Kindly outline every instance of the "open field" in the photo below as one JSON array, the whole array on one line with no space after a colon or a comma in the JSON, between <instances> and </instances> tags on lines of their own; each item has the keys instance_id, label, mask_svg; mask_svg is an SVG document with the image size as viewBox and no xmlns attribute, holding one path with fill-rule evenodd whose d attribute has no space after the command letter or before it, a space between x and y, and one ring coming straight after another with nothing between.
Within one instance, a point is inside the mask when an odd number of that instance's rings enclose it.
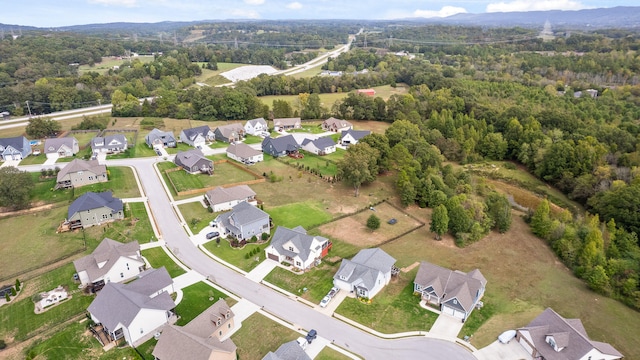
<instances>
[{"instance_id":1,"label":"open field","mask_svg":"<svg viewBox=\"0 0 640 360\"><path fill-rule=\"evenodd\" d=\"M125 57L119 59L115 57L103 57L101 62L94 64L94 66L87 65L83 65L79 66L78 71L79 75L89 72L96 72L100 74L103 74L107 72L115 66L119 66L123 64L127 61L129 61L129 59ZM132 57L130 61L138 60L143 63L147 63L153 61L154 56L150 55L148 56L144 56Z\"/></svg>"},{"instance_id":2,"label":"open field","mask_svg":"<svg viewBox=\"0 0 640 360\"><path fill-rule=\"evenodd\" d=\"M153 268L159 268L164 266L171 277L174 278L186 273L186 271L174 262L165 252L161 247L155 247L140 251L147 260Z\"/></svg>"},{"instance_id":3,"label":"open field","mask_svg":"<svg viewBox=\"0 0 640 360\"><path fill-rule=\"evenodd\" d=\"M301 226L307 229L330 220L332 216L324 210L322 203L311 201L306 201L304 202L295 203L273 207L265 207L265 210L271 217L275 226L282 226L290 228Z\"/></svg>"},{"instance_id":4,"label":"open field","mask_svg":"<svg viewBox=\"0 0 640 360\"><path fill-rule=\"evenodd\" d=\"M254 313L243 322L241 327L231 338L237 346L237 350L238 358L244 360L260 360L270 351L275 352L281 344L294 340L301 335L273 321L258 313ZM256 340L259 336L259 341Z\"/></svg>"},{"instance_id":5,"label":"open field","mask_svg":"<svg viewBox=\"0 0 640 360\"><path fill-rule=\"evenodd\" d=\"M338 169L337 163L329 160L324 156L318 156L310 153L303 150L301 153L305 156L301 158L282 157L282 161L293 166L297 169L298 166L304 166L306 169L319 171L322 176L336 176Z\"/></svg>"},{"instance_id":6,"label":"open field","mask_svg":"<svg viewBox=\"0 0 640 360\"><path fill-rule=\"evenodd\" d=\"M176 312L180 317L177 322L177 325L181 326L185 325L196 317L202 312L208 308L221 298L225 299L225 300L230 307L234 305L236 301L228 296L228 295L212 287L204 282L199 282L182 289L183 297L181 302L176 307Z\"/></svg>"},{"instance_id":7,"label":"open field","mask_svg":"<svg viewBox=\"0 0 640 360\"><path fill-rule=\"evenodd\" d=\"M214 171L213 175L201 174L190 174L182 170L169 172L167 175L170 179L177 192L196 189L202 189L207 187L224 185L239 182L254 180L255 176L233 165L226 162L214 164ZM172 169L176 167L173 163L162 163L158 165L164 170L168 169Z\"/></svg>"},{"instance_id":8,"label":"open field","mask_svg":"<svg viewBox=\"0 0 640 360\"><path fill-rule=\"evenodd\" d=\"M229 83L229 80L220 75L222 73L242 66L246 66L251 64L228 63L222 62L217 62L218 70L211 70L203 68L202 70L202 74L196 77L196 82L202 82L208 85L213 86ZM202 68L203 63L198 63Z\"/></svg>"}]
</instances>

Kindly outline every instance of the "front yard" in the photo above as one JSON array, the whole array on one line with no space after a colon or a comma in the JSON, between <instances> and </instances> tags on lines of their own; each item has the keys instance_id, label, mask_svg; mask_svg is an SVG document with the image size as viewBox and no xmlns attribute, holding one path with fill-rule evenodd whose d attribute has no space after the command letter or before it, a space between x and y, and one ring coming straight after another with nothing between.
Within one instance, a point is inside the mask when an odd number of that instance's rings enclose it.
<instances>
[{"instance_id":1,"label":"front yard","mask_svg":"<svg viewBox=\"0 0 640 360\"><path fill-rule=\"evenodd\" d=\"M161 247L155 247L140 251L147 260L153 268L159 268L164 266L171 277L174 278L181 275L186 273L186 271L172 260Z\"/></svg>"},{"instance_id":2,"label":"front yard","mask_svg":"<svg viewBox=\"0 0 640 360\"><path fill-rule=\"evenodd\" d=\"M219 244L214 240L208 242L203 245L209 252L227 262L232 264L245 271L249 272L265 259L264 249L268 244L259 245L256 243L249 243L242 248L232 248L229 242L225 239L221 239ZM248 256L249 252L257 247L261 250L256 254Z\"/></svg>"},{"instance_id":3,"label":"front yard","mask_svg":"<svg viewBox=\"0 0 640 360\"><path fill-rule=\"evenodd\" d=\"M184 191L204 188L252 180L256 179L254 175L226 162L214 164L214 171L213 175L201 174L189 174L183 170L166 172L166 176L170 179L168 186L173 187L175 193ZM171 169L177 168L176 164L166 162L158 164L159 169L164 172Z\"/></svg>"},{"instance_id":4,"label":"front yard","mask_svg":"<svg viewBox=\"0 0 640 360\"><path fill-rule=\"evenodd\" d=\"M279 346L295 339L302 335L277 323L258 313L254 313L243 322L241 328L230 337L238 347L237 352L238 358L244 360L260 360L270 351L275 352Z\"/></svg>"},{"instance_id":5,"label":"front yard","mask_svg":"<svg viewBox=\"0 0 640 360\"><path fill-rule=\"evenodd\" d=\"M194 234L198 234L200 231L208 226L210 221L214 219L219 213L211 213L199 202L191 202L183 204L178 205L178 208L187 224L189 224L191 230Z\"/></svg>"},{"instance_id":6,"label":"front yard","mask_svg":"<svg viewBox=\"0 0 640 360\"><path fill-rule=\"evenodd\" d=\"M116 221L100 226L94 226L86 229L87 236L101 240L105 237L108 237L121 242L129 242L135 240L142 244L155 240L155 236L143 202L132 202L124 205L126 219Z\"/></svg>"},{"instance_id":7,"label":"front yard","mask_svg":"<svg viewBox=\"0 0 640 360\"><path fill-rule=\"evenodd\" d=\"M228 294L222 292L212 287L204 282L199 282L182 289L183 297L181 302L175 308L176 312L180 317L177 322L177 325L184 326L221 298L225 300L230 307L234 305L236 301L228 296Z\"/></svg>"}]
</instances>

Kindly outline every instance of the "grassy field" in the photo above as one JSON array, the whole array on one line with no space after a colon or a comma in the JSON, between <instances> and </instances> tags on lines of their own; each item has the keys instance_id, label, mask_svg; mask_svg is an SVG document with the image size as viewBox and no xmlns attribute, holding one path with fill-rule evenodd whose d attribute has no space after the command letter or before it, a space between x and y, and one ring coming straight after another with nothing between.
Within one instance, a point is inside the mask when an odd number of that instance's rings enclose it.
<instances>
[{"instance_id":1,"label":"grassy field","mask_svg":"<svg viewBox=\"0 0 640 360\"><path fill-rule=\"evenodd\" d=\"M336 163L328 160L325 156L320 156L314 155L305 151L301 151L305 158L296 159L289 157L283 157L282 160L284 162L290 164L297 169L298 164L299 165L305 166L305 170L307 167L311 170L315 170L319 171L322 176L336 176L338 168Z\"/></svg>"},{"instance_id":2,"label":"grassy field","mask_svg":"<svg viewBox=\"0 0 640 360\"><path fill-rule=\"evenodd\" d=\"M233 183L251 180L255 180L255 176L235 166L225 162L225 163L214 164L214 171L213 175L201 174L189 174L184 171L174 171L167 174L171 180L177 192L195 189L200 189L212 186L218 186ZM161 165L165 168L172 168L162 163Z\"/></svg>"},{"instance_id":3,"label":"grassy field","mask_svg":"<svg viewBox=\"0 0 640 360\"><path fill-rule=\"evenodd\" d=\"M230 307L234 305L236 301L228 296L228 295L210 286L204 282L199 282L182 289L183 297L181 302L176 307L176 312L180 317L177 322L177 325L181 326L185 325L196 317L202 312L208 308L221 298L225 300Z\"/></svg>"},{"instance_id":4,"label":"grassy field","mask_svg":"<svg viewBox=\"0 0 640 360\"><path fill-rule=\"evenodd\" d=\"M96 72L100 74L104 74L115 66L119 66L125 63L125 61L129 61L129 59L125 58L118 59L113 57L103 57L101 62L94 64L94 66L87 65L83 65L79 66L78 71L79 75L89 72ZM153 61L154 57L150 55L148 56L139 56L130 59L133 61L137 59L143 63L147 63Z\"/></svg>"},{"instance_id":5,"label":"grassy field","mask_svg":"<svg viewBox=\"0 0 640 360\"><path fill-rule=\"evenodd\" d=\"M322 203L315 201L306 201L304 202L294 203L273 207L265 207L265 211L270 215L273 221L276 226L284 226L289 228L293 228L300 225L306 229L328 221L332 218L331 214L327 213L323 207Z\"/></svg>"},{"instance_id":6,"label":"grassy field","mask_svg":"<svg viewBox=\"0 0 640 360\"><path fill-rule=\"evenodd\" d=\"M281 344L294 340L301 335L273 321L258 313L254 313L243 322L241 328L230 337L238 347L237 352L239 359L246 360L260 360L270 351L275 352Z\"/></svg>"},{"instance_id":7,"label":"grassy field","mask_svg":"<svg viewBox=\"0 0 640 360\"><path fill-rule=\"evenodd\" d=\"M327 293L333 287L333 277L339 266L326 263L320 265L307 272L298 275L279 267L274 268L265 278L264 280L314 303L318 303Z\"/></svg>"},{"instance_id":8,"label":"grassy field","mask_svg":"<svg viewBox=\"0 0 640 360\"><path fill-rule=\"evenodd\" d=\"M171 277L174 278L186 273L186 271L172 260L165 252L162 248L158 247L142 250L142 255L146 258L153 268L159 268L164 266Z\"/></svg>"},{"instance_id":9,"label":"grassy field","mask_svg":"<svg viewBox=\"0 0 640 360\"><path fill-rule=\"evenodd\" d=\"M80 148L90 147L90 143L93 138L97 136L100 131L99 130L91 131L75 131L71 130L66 136L67 137L74 137L78 142Z\"/></svg>"},{"instance_id":10,"label":"grassy field","mask_svg":"<svg viewBox=\"0 0 640 360\"><path fill-rule=\"evenodd\" d=\"M220 73L224 72L243 66L251 64L226 63L222 62L217 62L218 70L202 69L202 74L196 77L196 82L202 82L208 85L213 86L229 83L229 80L220 75ZM201 66L202 66L202 63L197 63Z\"/></svg>"},{"instance_id":11,"label":"grassy field","mask_svg":"<svg viewBox=\"0 0 640 360\"><path fill-rule=\"evenodd\" d=\"M178 208L187 223L190 227L191 231L195 234L199 233L200 231L208 226L210 221L214 219L218 214L216 213L211 213L205 208L204 208L200 202L192 202L179 205L178 204Z\"/></svg>"},{"instance_id":12,"label":"grassy field","mask_svg":"<svg viewBox=\"0 0 640 360\"><path fill-rule=\"evenodd\" d=\"M206 249L214 255L234 265L243 270L248 272L257 266L261 261L265 259L264 248L268 245L258 245L254 243L247 244L244 248L232 248L227 240L221 239L219 244L214 240L204 244L205 249ZM261 251L249 258L246 257L249 251L253 250L257 245Z\"/></svg>"},{"instance_id":13,"label":"grassy field","mask_svg":"<svg viewBox=\"0 0 640 360\"><path fill-rule=\"evenodd\" d=\"M125 204L125 214L126 218L120 221L116 221L100 226L96 226L85 229L87 236L101 241L105 236L121 242L128 242L137 240L140 244L150 242L155 236L143 202Z\"/></svg>"}]
</instances>

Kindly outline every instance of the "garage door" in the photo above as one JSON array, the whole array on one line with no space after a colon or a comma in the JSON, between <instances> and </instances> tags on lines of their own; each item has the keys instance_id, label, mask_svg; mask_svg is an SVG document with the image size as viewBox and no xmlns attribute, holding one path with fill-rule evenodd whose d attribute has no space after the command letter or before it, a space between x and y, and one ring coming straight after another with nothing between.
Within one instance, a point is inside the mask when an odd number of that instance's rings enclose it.
<instances>
[{"instance_id":1,"label":"garage door","mask_svg":"<svg viewBox=\"0 0 640 360\"><path fill-rule=\"evenodd\" d=\"M279 257L277 255L269 253L268 255L269 259L277 261L279 261Z\"/></svg>"},{"instance_id":2,"label":"garage door","mask_svg":"<svg viewBox=\"0 0 640 360\"><path fill-rule=\"evenodd\" d=\"M525 337L521 337L519 341L519 342L521 345L525 350L528 354L532 354L533 352L533 351L532 347L528 344L524 338Z\"/></svg>"},{"instance_id":3,"label":"garage door","mask_svg":"<svg viewBox=\"0 0 640 360\"><path fill-rule=\"evenodd\" d=\"M459 311L453 308L446 306L444 306L443 309L444 314L452 316L460 319L464 319L465 317L465 313L461 311Z\"/></svg>"}]
</instances>

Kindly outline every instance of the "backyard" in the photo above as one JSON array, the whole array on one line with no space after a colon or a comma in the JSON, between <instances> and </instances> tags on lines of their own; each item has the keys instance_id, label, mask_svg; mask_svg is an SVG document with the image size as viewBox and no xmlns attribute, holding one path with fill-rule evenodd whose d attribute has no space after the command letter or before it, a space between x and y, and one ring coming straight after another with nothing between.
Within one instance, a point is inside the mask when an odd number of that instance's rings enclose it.
<instances>
[{"instance_id":1,"label":"backyard","mask_svg":"<svg viewBox=\"0 0 640 360\"><path fill-rule=\"evenodd\" d=\"M175 311L180 317L177 322L177 325L184 326L221 298L225 300L230 307L234 305L237 301L222 292L204 282L199 282L182 289L183 293L182 301L176 306Z\"/></svg>"},{"instance_id":2,"label":"backyard","mask_svg":"<svg viewBox=\"0 0 640 360\"><path fill-rule=\"evenodd\" d=\"M337 173L337 162L334 161L325 156L320 156L314 155L302 150L303 158L282 157L281 161L291 165L296 169L306 171L318 171L323 176L335 176Z\"/></svg>"},{"instance_id":3,"label":"backyard","mask_svg":"<svg viewBox=\"0 0 640 360\"><path fill-rule=\"evenodd\" d=\"M152 241L155 237L144 203L139 202L125 204L125 219L118 221L111 222L101 226L95 226L85 229L88 237L91 237L99 241L106 237L122 242L128 242L136 240L140 243L146 243Z\"/></svg>"},{"instance_id":4,"label":"backyard","mask_svg":"<svg viewBox=\"0 0 640 360\"><path fill-rule=\"evenodd\" d=\"M238 358L244 360L260 360L270 351L275 352L281 344L294 340L301 335L258 313L255 313L242 322L242 327L234 334L230 337L238 347L237 352ZM256 340L258 335L259 341Z\"/></svg>"},{"instance_id":5,"label":"backyard","mask_svg":"<svg viewBox=\"0 0 640 360\"><path fill-rule=\"evenodd\" d=\"M265 210L271 217L275 226L282 226L290 228L301 226L308 230L310 228L331 220L332 218L331 214L327 212L321 202L312 200L306 200L308 201L294 203L272 207L265 206Z\"/></svg>"},{"instance_id":6,"label":"backyard","mask_svg":"<svg viewBox=\"0 0 640 360\"><path fill-rule=\"evenodd\" d=\"M168 185L173 186L176 193L184 191L224 185L257 179L254 175L242 169L227 162L223 162L214 164L214 171L213 175L201 174L190 174L182 170L166 172L166 170L170 170L176 168L175 164L164 162L157 165L159 169L163 170L171 181Z\"/></svg>"}]
</instances>

